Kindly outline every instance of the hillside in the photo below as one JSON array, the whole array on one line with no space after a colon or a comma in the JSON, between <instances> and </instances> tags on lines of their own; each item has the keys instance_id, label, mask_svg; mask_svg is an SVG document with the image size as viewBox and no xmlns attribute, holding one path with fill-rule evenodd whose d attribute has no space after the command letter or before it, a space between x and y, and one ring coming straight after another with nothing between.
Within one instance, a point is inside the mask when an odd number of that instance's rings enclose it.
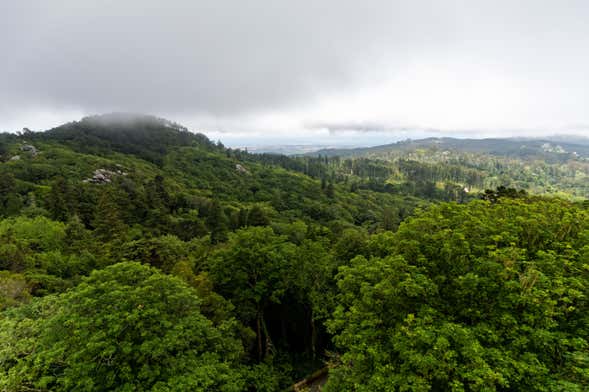
<instances>
[{"instance_id":1,"label":"hillside","mask_svg":"<svg viewBox=\"0 0 589 392\"><path fill-rule=\"evenodd\" d=\"M240 208L257 205L273 216L290 217L284 220L299 218L325 223L340 220L354 224L378 226L379 217L386 205L404 205L408 211L421 202L404 196L366 190L350 193L344 185L331 183L329 195L326 189L325 179L328 174L325 165L312 158L297 159L280 156L250 154L216 145L202 135L191 133L167 121L148 116L134 117L115 115L88 118L41 133L26 133L20 136L3 135L3 159L2 172L13 177L20 205L27 206L30 191L42 197L57 180L80 192L96 193L98 189L92 180L98 170L110 172L109 185L118 191L123 190L128 196L138 191L141 197L148 198L147 184L160 176L174 203L173 209L198 209L202 216L212 199L218 199L235 215ZM93 217L81 211L79 216L88 224ZM22 151L32 145L37 152ZM130 198L121 195L127 204Z\"/></svg>"},{"instance_id":2,"label":"hillside","mask_svg":"<svg viewBox=\"0 0 589 392\"><path fill-rule=\"evenodd\" d=\"M103 154L115 151L136 156L145 160L160 164L170 148L185 146L202 146L212 148L213 144L202 134L193 134L184 127L166 120L152 116L123 113L114 113L106 115L87 117L78 122L72 122L44 132L29 135L32 140L44 140L57 142L66 145L79 152L95 154Z\"/></svg>"},{"instance_id":3,"label":"hillside","mask_svg":"<svg viewBox=\"0 0 589 392\"><path fill-rule=\"evenodd\" d=\"M211 282L204 274L208 254L251 232L280 244L286 240L302 245L317 257L332 263L332 257L324 247L338 249L338 254L347 255L354 243L372 233L396 227L416 208L430 203L415 197L360 188L350 193L348 184L326 181L327 167L316 159L252 154L223 147L168 121L149 116L115 114L87 118L40 133L0 134L0 239L0 274L0 281L21 288L16 292L2 293L0 309L32 299L60 293L73 287L94 270L128 260L140 261L167 273L179 274L197 288L211 294L209 307L224 306L210 290ZM312 345L307 331L294 326L287 339L275 337L281 343L279 365L292 369L274 380L284 385L304 376L315 367L311 350L323 351L326 345L324 328L318 326L314 334L316 342ZM265 322L274 335L285 321L293 325L309 323L308 302L302 298L286 302L297 308L288 319L277 318L284 308L273 300L264 305L270 313ZM239 313L247 336L256 328L249 312ZM246 353L254 358L264 353L248 348ZM253 335L264 336L264 332L258 331Z\"/></svg>"},{"instance_id":4,"label":"hillside","mask_svg":"<svg viewBox=\"0 0 589 392\"><path fill-rule=\"evenodd\" d=\"M582 199L589 197L589 139L569 137L570 141L546 139L472 139L430 138L419 140L409 140L393 144L366 148L343 150L323 150L307 155L330 158L340 158L357 162L367 159L378 163L388 173L385 181L393 186L405 185L412 182L427 182L442 191L447 186L458 186L475 192L500 186L511 187L537 194L549 194Z\"/></svg>"},{"instance_id":5,"label":"hillside","mask_svg":"<svg viewBox=\"0 0 589 392\"><path fill-rule=\"evenodd\" d=\"M552 162L556 161L560 162L576 158L589 159L589 139L570 137L568 142L566 138L552 139L515 138L477 139L437 138L431 138L416 140L408 140L386 145L372 147L351 149L325 149L308 154L313 155L351 157L367 157L383 159L401 155L420 150L433 150L446 151L454 153L462 153L485 154L500 157L530 159L536 158Z\"/></svg>"},{"instance_id":6,"label":"hillside","mask_svg":"<svg viewBox=\"0 0 589 392\"><path fill-rule=\"evenodd\" d=\"M509 188L466 192L460 180L472 187L485 185L485 172L470 161L449 160L436 166L425 161L253 154L224 147L169 121L150 116L115 114L85 118L41 133L0 134L0 391L138 390L275 391L285 389L322 368L321 383L327 391L353 390L359 384L370 390L411 390L416 384L423 390L471 390L513 388L517 390L578 390L587 384L588 306L584 293L589 287L586 265L589 257L589 203L570 199L544 197ZM553 172L547 177L559 192L579 191ZM443 175L444 185L433 180Z\"/></svg>"}]
</instances>

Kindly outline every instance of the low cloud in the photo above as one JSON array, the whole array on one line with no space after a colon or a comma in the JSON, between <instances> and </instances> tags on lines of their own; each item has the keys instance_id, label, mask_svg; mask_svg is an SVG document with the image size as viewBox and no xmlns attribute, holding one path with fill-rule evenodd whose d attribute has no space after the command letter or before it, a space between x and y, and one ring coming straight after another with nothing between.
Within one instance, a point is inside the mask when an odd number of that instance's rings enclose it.
<instances>
[{"instance_id":1,"label":"low cloud","mask_svg":"<svg viewBox=\"0 0 589 392\"><path fill-rule=\"evenodd\" d=\"M226 0L171 0L164 5L156 0L103 0L99 2L21 0L2 4L0 11L0 130L15 130L26 126L41 130L86 115L115 111L147 113L185 123L191 129L227 134L291 135L296 132L309 136L347 132L393 134L439 132L517 134L522 129L534 132L569 132L565 124L589 124L589 79L585 78L589 63L589 3L579 0L562 3L547 0L497 1L412 1L368 0L364 2L337 0L278 2L271 0L234 1ZM577 134L587 133L587 127L570 127Z\"/></svg>"},{"instance_id":2,"label":"low cloud","mask_svg":"<svg viewBox=\"0 0 589 392\"><path fill-rule=\"evenodd\" d=\"M332 134L336 134L346 132L369 133L403 134L415 132L425 132L435 134L441 131L431 128L424 128L417 126L402 126L390 125L374 122L356 121L358 122L345 122L325 123L319 122L306 124L306 129L312 130L315 129L326 129Z\"/></svg>"}]
</instances>

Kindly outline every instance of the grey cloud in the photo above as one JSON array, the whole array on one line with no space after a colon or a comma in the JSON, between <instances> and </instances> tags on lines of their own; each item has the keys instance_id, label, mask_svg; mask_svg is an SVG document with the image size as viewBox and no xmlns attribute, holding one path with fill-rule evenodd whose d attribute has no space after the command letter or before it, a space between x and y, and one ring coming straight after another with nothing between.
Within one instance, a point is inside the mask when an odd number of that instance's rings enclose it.
<instances>
[{"instance_id":1,"label":"grey cloud","mask_svg":"<svg viewBox=\"0 0 589 392\"><path fill-rule=\"evenodd\" d=\"M209 1L54 1L26 1L4 4L1 19L2 38L0 48L7 56L0 66L3 87L0 98L3 105L30 103L79 106L96 110L109 109L235 113L261 107L272 107L307 98L316 92L344 84L354 77L354 65L360 58L368 60L376 56L373 51L400 27L394 21L397 7L391 2L366 2L360 7L344 1L313 2L252 1L242 2L221 0Z\"/></svg>"},{"instance_id":2,"label":"grey cloud","mask_svg":"<svg viewBox=\"0 0 589 392\"><path fill-rule=\"evenodd\" d=\"M372 133L387 133L391 134L400 133L404 133L416 131L426 131L432 133L439 132L434 129L425 129L415 126L394 126L376 122L356 121L358 122L340 122L334 123L322 122L310 123L306 124L306 129L312 130L315 129L326 129L333 135L345 132Z\"/></svg>"},{"instance_id":3,"label":"grey cloud","mask_svg":"<svg viewBox=\"0 0 589 392\"><path fill-rule=\"evenodd\" d=\"M485 1L303 0L297 1L263 0L238 1L222 0L106 0L98 1L58 0L50 1L21 0L1 2L0 11L0 116L19 117L15 113L36 110L93 113L109 111L131 111L185 117L201 115L238 122L241 116L266 111L294 110L311 105L320 97L351 95L366 84L374 85L391 76L402 78L408 67L415 64L444 63L450 67L491 70L500 75L506 75L524 86L532 85L546 94L536 107L550 111L564 123L589 121L581 103L589 99L589 84L585 74L589 67L588 34L589 3L582 1ZM360 130L387 128L371 118L359 120ZM568 102L557 103L549 98L561 96L566 91ZM339 128L333 122L328 128Z\"/></svg>"}]
</instances>

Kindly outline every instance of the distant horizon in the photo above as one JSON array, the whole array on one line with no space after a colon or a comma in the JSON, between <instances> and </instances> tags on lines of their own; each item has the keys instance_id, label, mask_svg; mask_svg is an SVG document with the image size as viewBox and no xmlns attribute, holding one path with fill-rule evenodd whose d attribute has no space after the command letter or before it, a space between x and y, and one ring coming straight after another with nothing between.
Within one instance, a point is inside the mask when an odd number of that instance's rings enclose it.
<instances>
[{"instance_id":1,"label":"distant horizon","mask_svg":"<svg viewBox=\"0 0 589 392\"><path fill-rule=\"evenodd\" d=\"M43 132L73 121L80 121L84 118L117 114L133 116L150 116L173 122L185 127L192 133L201 133L214 141L219 141L228 147L235 148L258 150L271 150L283 147L307 147L315 149L332 148L355 148L372 147L396 143L407 140L420 140L430 138L472 139L476 140L489 139L559 139L564 141L568 138L579 138L589 140L589 131L576 129L544 130L525 129L519 130L443 130L414 127L377 128L374 124L364 125L353 130L353 124L347 126L348 130L341 126L337 128L329 129L324 126L320 129L313 129L297 130L287 133L278 133L274 134L249 132L212 131L196 126L191 126L175 119L164 116L141 113L121 112L111 112L100 114L87 114L66 120L60 119L56 122L51 122L44 125L35 127L24 125L12 130L0 130L0 132L16 133L25 128L29 129L35 132Z\"/></svg>"},{"instance_id":2,"label":"distant horizon","mask_svg":"<svg viewBox=\"0 0 589 392\"><path fill-rule=\"evenodd\" d=\"M589 3L579 0L567 2L531 1L459 2L370 0L368 4L331 0L276 3L270 0L247 2L169 0L165 7L149 7L139 0L91 3L81 7L69 0L46 2L6 2L0 14L0 49L6 60L0 63L0 130L45 129L91 113L122 112L156 113L230 145L298 144L303 143L370 145L438 135L453 137L502 137L576 133L589 136L589 80L586 75L589 64Z\"/></svg>"},{"instance_id":3,"label":"distant horizon","mask_svg":"<svg viewBox=\"0 0 589 392\"><path fill-rule=\"evenodd\" d=\"M219 140L228 147L237 148L255 148L262 149L272 147L310 147L333 148L354 148L373 147L397 143L409 140L415 141L432 138L439 139L448 138L452 139L475 140L495 139L534 140L546 140L567 142L566 138L589 140L588 136L581 134L558 134L560 133L523 136L495 135L480 135L482 136L447 133L430 133L416 134L412 136L391 136L377 132L351 132L338 139L338 134L321 137L313 141L309 141L298 139L275 139L271 143L266 136L261 140L235 137L223 138L214 133L215 137L211 137L205 130L203 134L215 141Z\"/></svg>"}]
</instances>

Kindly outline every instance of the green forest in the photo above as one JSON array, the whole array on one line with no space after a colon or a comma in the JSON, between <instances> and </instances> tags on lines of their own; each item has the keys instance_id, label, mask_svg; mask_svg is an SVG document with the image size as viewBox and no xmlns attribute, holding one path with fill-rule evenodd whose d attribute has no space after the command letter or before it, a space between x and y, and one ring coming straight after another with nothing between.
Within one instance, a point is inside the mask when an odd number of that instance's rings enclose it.
<instances>
[{"instance_id":1,"label":"green forest","mask_svg":"<svg viewBox=\"0 0 589 392\"><path fill-rule=\"evenodd\" d=\"M319 153L307 156L256 154L229 148L172 122L154 117L113 114L89 117L47 131L0 135L0 391L314 391L433 391L586 391L589 381L589 161L583 156L543 150L542 154L499 155L484 151L420 146L370 154Z\"/></svg>"},{"instance_id":2,"label":"green forest","mask_svg":"<svg viewBox=\"0 0 589 392\"><path fill-rule=\"evenodd\" d=\"M503 186L543 194L581 200L589 198L589 139L571 136L542 139L519 138L483 139L432 138L417 140L407 140L388 145L344 150L330 149L309 153L310 156L320 156L338 159L342 157L356 159L347 159L348 165L347 170L355 169L352 164L367 159L380 169L371 175L384 174L383 180L388 186L404 187L404 191L416 191L421 194L446 193L455 198L459 191L478 192Z\"/></svg>"}]
</instances>

